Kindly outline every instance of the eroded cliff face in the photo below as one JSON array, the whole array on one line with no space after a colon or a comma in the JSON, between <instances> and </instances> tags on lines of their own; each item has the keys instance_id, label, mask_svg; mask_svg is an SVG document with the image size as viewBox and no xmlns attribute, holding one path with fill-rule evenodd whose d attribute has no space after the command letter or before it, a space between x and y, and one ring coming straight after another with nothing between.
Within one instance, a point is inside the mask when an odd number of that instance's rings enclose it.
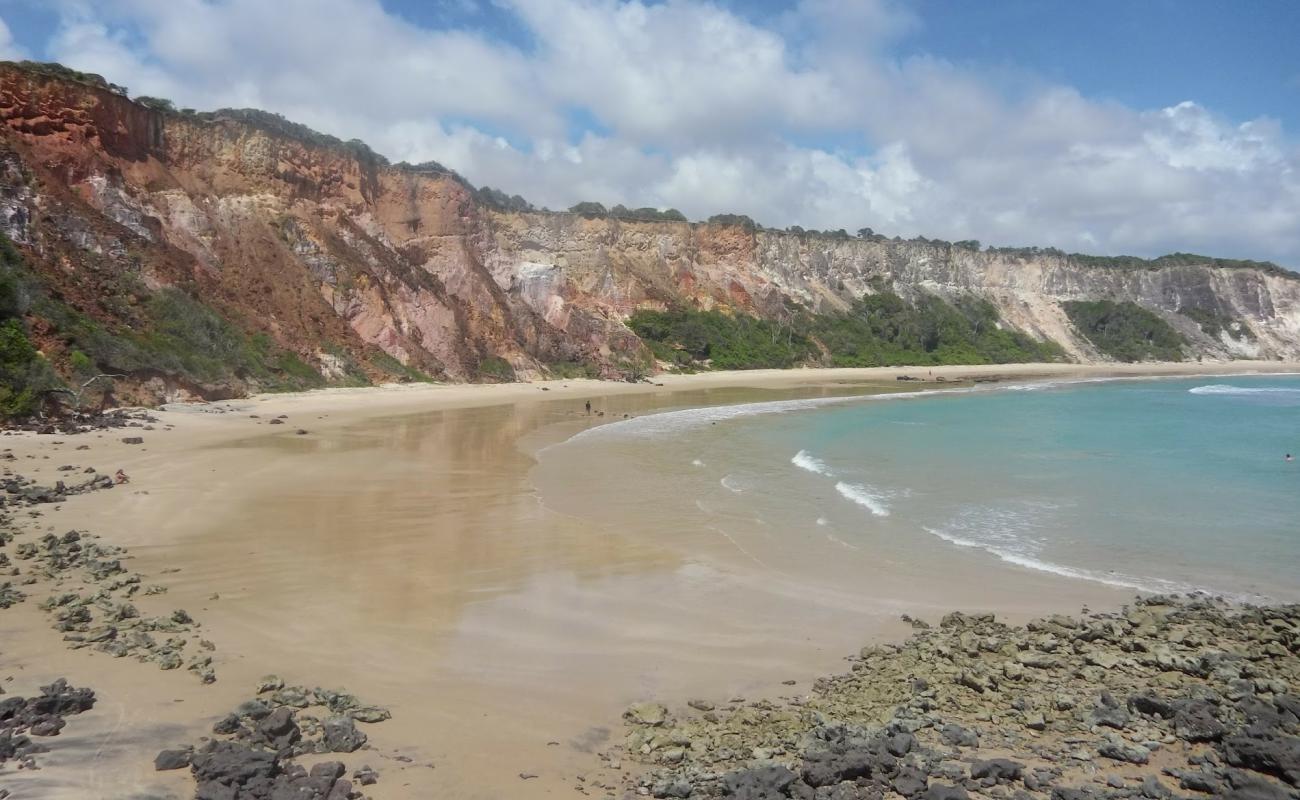
<instances>
[{"instance_id":1,"label":"eroded cliff face","mask_svg":"<svg viewBox=\"0 0 1300 800\"><path fill-rule=\"evenodd\" d=\"M993 301L1008 325L1058 341L1080 361L1100 358L1071 328L1058 303L1074 299L1132 300L1159 312L1187 336L1197 354L1213 357L1300 358L1300 280L1261 271L1190 266L1148 270L1091 269L1054 256L1020 258L926 243L849 240L701 224L590 219L570 214L505 212L481 206L466 183L446 171L389 165L363 148L322 141L242 119L159 113L103 88L0 65L0 230L20 246L52 290L95 321L130 326L140 293L181 285L245 329L266 334L330 379L341 379L349 363L373 380L393 378L408 368L441 379L469 380L506 361L520 377L539 375L558 363L583 362L612 377L647 354L622 321L637 308L681 304L728 308L766 316L844 308L880 278L900 292L976 293ZM1176 310L1189 304L1239 317L1253 330L1256 341L1212 340ZM187 387L195 394L211 394L214 387Z\"/></svg>"}]
</instances>

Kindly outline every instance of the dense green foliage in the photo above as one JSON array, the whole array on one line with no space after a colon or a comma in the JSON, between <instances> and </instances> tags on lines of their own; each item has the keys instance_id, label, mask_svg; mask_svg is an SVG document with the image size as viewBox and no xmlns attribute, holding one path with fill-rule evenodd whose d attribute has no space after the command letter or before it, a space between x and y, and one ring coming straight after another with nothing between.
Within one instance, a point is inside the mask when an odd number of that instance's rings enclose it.
<instances>
[{"instance_id":1,"label":"dense green foliage","mask_svg":"<svg viewBox=\"0 0 1300 800\"><path fill-rule=\"evenodd\" d=\"M1065 354L1053 341L1041 342L1017 331L999 328L999 316L994 306L982 298L967 295L950 303L934 295L923 294L910 304L895 293L882 291L862 297L847 314L813 316L806 328L828 350L834 366L883 366L1041 362L1060 360Z\"/></svg>"},{"instance_id":2,"label":"dense green foliage","mask_svg":"<svg viewBox=\"0 0 1300 800\"><path fill-rule=\"evenodd\" d=\"M173 101L168 99L149 96L140 96L134 99L136 103L154 110L165 113L179 113Z\"/></svg>"},{"instance_id":3,"label":"dense green foliage","mask_svg":"<svg viewBox=\"0 0 1300 800\"><path fill-rule=\"evenodd\" d=\"M264 334L249 336L193 297L176 288L165 288L150 297L144 307L145 322L131 330L113 331L55 299L42 296L32 310L50 322L70 346L83 354L94 371L125 374L153 372L174 375L203 384L217 384L233 380L253 380L268 391L308 388L324 385L322 375L291 352L281 350Z\"/></svg>"},{"instance_id":4,"label":"dense green foliage","mask_svg":"<svg viewBox=\"0 0 1300 800\"><path fill-rule=\"evenodd\" d=\"M657 359L686 368L704 362L717 369L746 369L790 367L813 356L817 352L815 346L805 337L775 323L746 315L729 315L716 311L677 310L663 311L640 310L629 319L628 325L651 349Z\"/></svg>"},{"instance_id":5,"label":"dense green foliage","mask_svg":"<svg viewBox=\"0 0 1300 800\"><path fill-rule=\"evenodd\" d=\"M668 222L683 222L687 221L686 217L678 210L670 208L665 210L649 207L630 209L620 204L608 209L601 203L589 201L583 201L570 207L569 212L588 218L609 218L632 221Z\"/></svg>"},{"instance_id":6,"label":"dense green foliage","mask_svg":"<svg viewBox=\"0 0 1300 800\"><path fill-rule=\"evenodd\" d=\"M1249 327L1233 316L1202 308L1185 307L1179 309L1179 313L1196 322L1204 333L1214 339L1219 339L1222 332L1227 331L1230 336L1239 339L1254 340L1256 337Z\"/></svg>"},{"instance_id":7,"label":"dense green foliage","mask_svg":"<svg viewBox=\"0 0 1300 800\"><path fill-rule=\"evenodd\" d=\"M0 234L0 419L27 416L37 410L42 393L61 385L57 375L31 342L23 317L31 306L34 290L30 277L26 274L20 254L6 237Z\"/></svg>"},{"instance_id":8,"label":"dense green foliage","mask_svg":"<svg viewBox=\"0 0 1300 800\"><path fill-rule=\"evenodd\" d=\"M1182 346L1187 343L1166 321L1154 313L1133 302L1095 301L1068 301L1061 305L1078 331L1102 353L1120 361L1131 362L1150 360L1183 361Z\"/></svg>"},{"instance_id":9,"label":"dense green foliage","mask_svg":"<svg viewBox=\"0 0 1300 800\"><path fill-rule=\"evenodd\" d=\"M478 368L478 372L481 378L503 382L510 382L515 380L515 371L508 361L500 357L494 356L489 356L481 359Z\"/></svg>"},{"instance_id":10,"label":"dense green foliage","mask_svg":"<svg viewBox=\"0 0 1300 800\"><path fill-rule=\"evenodd\" d=\"M20 320L10 318L0 324L0 418L7 418L31 415L37 408L41 391L56 386L57 382L48 364L28 339L26 331Z\"/></svg>"},{"instance_id":11,"label":"dense green foliage","mask_svg":"<svg viewBox=\"0 0 1300 800\"><path fill-rule=\"evenodd\" d=\"M534 206L520 195L508 195L503 191L488 186L484 186L474 191L477 200L487 206L506 211L515 211L530 212L535 210Z\"/></svg>"},{"instance_id":12,"label":"dense green foliage","mask_svg":"<svg viewBox=\"0 0 1300 800\"><path fill-rule=\"evenodd\" d=\"M380 350L370 357L370 361L377 367L397 377L398 382L432 382L434 378L419 369L404 364L394 357Z\"/></svg>"},{"instance_id":13,"label":"dense green foliage","mask_svg":"<svg viewBox=\"0 0 1300 800\"><path fill-rule=\"evenodd\" d=\"M716 214L709 217L707 223L717 225L738 226L752 231L761 228L753 219L746 215L738 214Z\"/></svg>"},{"instance_id":14,"label":"dense green foliage","mask_svg":"<svg viewBox=\"0 0 1300 800\"><path fill-rule=\"evenodd\" d=\"M1068 253L1053 247L989 247L990 252L1022 258L1049 256L1064 258L1077 266L1129 270L1155 270L1165 268L1185 266L1198 266L1221 269L1252 269L1279 276L1295 278L1297 274L1272 262L1221 258L1190 253L1176 252L1148 259L1135 256L1101 256L1076 253Z\"/></svg>"},{"instance_id":15,"label":"dense green foliage","mask_svg":"<svg viewBox=\"0 0 1300 800\"><path fill-rule=\"evenodd\" d=\"M788 325L746 316L678 309L666 312L640 311L630 318L628 326L644 340L658 359L686 369L701 365L722 369L783 368L810 361L828 361L835 366L878 366L1002 363L1060 360L1065 355L1058 345L999 327L996 309L985 300L968 296L951 303L933 295L923 295L913 304L891 292L883 291L861 298L848 313L796 316Z\"/></svg>"},{"instance_id":16,"label":"dense green foliage","mask_svg":"<svg viewBox=\"0 0 1300 800\"><path fill-rule=\"evenodd\" d=\"M662 211L656 208L648 207L629 209L621 205L617 205L609 210L609 216L613 218L634 221L662 221L683 222L687 221L686 217L678 210L671 208Z\"/></svg>"}]
</instances>

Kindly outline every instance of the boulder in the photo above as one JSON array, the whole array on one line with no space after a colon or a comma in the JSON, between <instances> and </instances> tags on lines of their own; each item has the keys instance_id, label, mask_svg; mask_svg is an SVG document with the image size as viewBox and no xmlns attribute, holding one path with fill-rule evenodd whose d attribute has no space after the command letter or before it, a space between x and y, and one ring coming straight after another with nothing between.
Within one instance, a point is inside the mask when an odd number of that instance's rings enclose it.
<instances>
[{"instance_id":1,"label":"boulder","mask_svg":"<svg viewBox=\"0 0 1300 800\"><path fill-rule=\"evenodd\" d=\"M642 702L631 705L624 713L623 718L632 724L658 727L664 725L668 719L668 712L666 707L659 703Z\"/></svg>"},{"instance_id":2,"label":"boulder","mask_svg":"<svg viewBox=\"0 0 1300 800\"><path fill-rule=\"evenodd\" d=\"M167 771L181 769L190 766L192 751L188 749L175 749L163 750L155 757L154 766L156 771Z\"/></svg>"},{"instance_id":3,"label":"boulder","mask_svg":"<svg viewBox=\"0 0 1300 800\"><path fill-rule=\"evenodd\" d=\"M795 773L783 766L775 765L730 772L722 777L722 784L725 795L740 800L781 800L786 797L785 791L796 779Z\"/></svg>"},{"instance_id":4,"label":"boulder","mask_svg":"<svg viewBox=\"0 0 1300 800\"><path fill-rule=\"evenodd\" d=\"M365 734L357 729L355 723L351 717L343 716L333 716L326 719L323 724L322 740L329 752L353 752L365 744L367 738Z\"/></svg>"},{"instance_id":5,"label":"boulder","mask_svg":"<svg viewBox=\"0 0 1300 800\"><path fill-rule=\"evenodd\" d=\"M1023 764L1004 758L997 758L993 759L977 761L972 763L970 770L971 777L976 779L991 778L999 782L1020 779L1024 769Z\"/></svg>"}]
</instances>

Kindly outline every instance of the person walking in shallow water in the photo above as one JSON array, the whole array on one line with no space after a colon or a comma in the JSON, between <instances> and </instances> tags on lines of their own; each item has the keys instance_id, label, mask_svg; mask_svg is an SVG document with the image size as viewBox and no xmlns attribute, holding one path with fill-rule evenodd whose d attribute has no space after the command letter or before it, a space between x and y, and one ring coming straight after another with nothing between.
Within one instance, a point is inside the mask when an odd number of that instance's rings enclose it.
<instances>
[{"instance_id":1,"label":"person walking in shallow water","mask_svg":"<svg viewBox=\"0 0 1300 800\"><path fill-rule=\"evenodd\" d=\"M592 407L589 400L585 402L585 410L587 415L591 415Z\"/></svg>"}]
</instances>

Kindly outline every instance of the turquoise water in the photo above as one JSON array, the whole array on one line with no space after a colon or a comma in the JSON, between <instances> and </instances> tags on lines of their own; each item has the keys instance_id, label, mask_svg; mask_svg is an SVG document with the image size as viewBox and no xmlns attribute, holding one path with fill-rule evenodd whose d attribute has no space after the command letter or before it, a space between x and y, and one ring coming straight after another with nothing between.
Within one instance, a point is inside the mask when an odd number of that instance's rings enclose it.
<instances>
[{"instance_id":1,"label":"turquoise water","mask_svg":"<svg viewBox=\"0 0 1300 800\"><path fill-rule=\"evenodd\" d=\"M725 528L737 546L783 537L815 547L842 547L847 558L905 559L918 552L994 560L1013 567L1148 591L1202 590L1243 599L1300 600L1300 377L1237 377L1046 384L925 396L843 401L800 401L676 412L605 426L577 437L620 446L623 458L642 461L641 479L661 498Z\"/></svg>"}]
</instances>

